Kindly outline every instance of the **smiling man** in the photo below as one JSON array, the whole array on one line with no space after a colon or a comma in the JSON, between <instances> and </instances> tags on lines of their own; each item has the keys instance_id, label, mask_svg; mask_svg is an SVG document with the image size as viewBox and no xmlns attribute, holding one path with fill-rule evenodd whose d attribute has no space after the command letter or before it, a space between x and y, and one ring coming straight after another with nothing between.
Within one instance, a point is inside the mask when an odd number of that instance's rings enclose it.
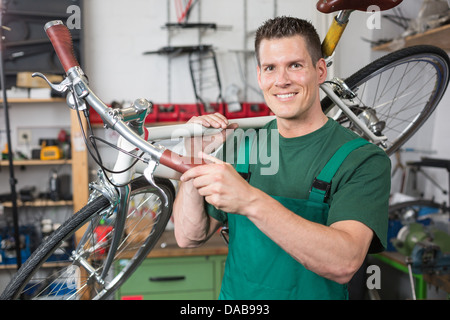
<instances>
[{"instance_id":1,"label":"smiling man","mask_svg":"<svg viewBox=\"0 0 450 320\"><path fill-rule=\"evenodd\" d=\"M319 86L326 78L327 73L325 61L316 53L320 49L320 42L313 33L305 33L313 39L309 42L305 36L297 34L286 37L266 39L262 34L256 39L258 81L267 103L278 118L278 127L282 136L287 137L303 135L322 127L328 120L320 107L320 100L318 94ZM279 31L276 30L268 30L267 33ZM260 29L261 33L265 29Z\"/></svg>"},{"instance_id":2,"label":"smiling man","mask_svg":"<svg viewBox=\"0 0 450 320\"><path fill-rule=\"evenodd\" d=\"M181 178L180 188L174 206L175 235L180 247L196 247L205 242L217 229L226 224L229 228L229 251L219 299L348 299L347 284L362 263L368 252L379 252L386 246L388 200L390 189L390 160L380 148L368 143L324 114L320 106L319 85L325 81L327 74L326 65L321 53L319 38L313 26L307 21L290 17L278 17L267 21L257 30L255 42L258 81L266 102L277 118L264 128L267 135L257 148L252 147L251 152L258 154L278 153L279 170L271 175L261 175L261 162L246 164L246 171L238 173L234 167L208 155L203 157L211 163L188 170ZM214 114L194 118L189 121L217 128L229 128L228 120L222 115ZM270 142L274 137L279 141L274 151Z\"/></svg>"}]
</instances>

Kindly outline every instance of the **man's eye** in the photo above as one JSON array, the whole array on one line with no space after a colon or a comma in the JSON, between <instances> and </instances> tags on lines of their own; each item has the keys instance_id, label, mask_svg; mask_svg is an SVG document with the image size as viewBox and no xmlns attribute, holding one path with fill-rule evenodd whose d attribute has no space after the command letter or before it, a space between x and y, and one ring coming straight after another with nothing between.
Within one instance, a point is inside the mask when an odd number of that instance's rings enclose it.
<instances>
[{"instance_id":1,"label":"man's eye","mask_svg":"<svg viewBox=\"0 0 450 320\"><path fill-rule=\"evenodd\" d=\"M299 63L294 63L293 65L292 63L292 68L297 69L302 68L302 65Z\"/></svg>"},{"instance_id":2,"label":"man's eye","mask_svg":"<svg viewBox=\"0 0 450 320\"><path fill-rule=\"evenodd\" d=\"M274 69L274 67L272 66L267 66L265 69L265 71L273 71Z\"/></svg>"}]
</instances>

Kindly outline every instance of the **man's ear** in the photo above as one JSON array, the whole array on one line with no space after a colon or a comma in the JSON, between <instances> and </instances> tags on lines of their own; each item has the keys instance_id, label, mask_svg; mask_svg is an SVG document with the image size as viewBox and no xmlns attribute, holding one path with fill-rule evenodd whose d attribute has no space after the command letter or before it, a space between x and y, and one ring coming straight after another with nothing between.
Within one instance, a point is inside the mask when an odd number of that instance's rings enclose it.
<instances>
[{"instance_id":1,"label":"man's ear","mask_svg":"<svg viewBox=\"0 0 450 320\"><path fill-rule=\"evenodd\" d=\"M319 59L316 65L316 68L318 72L318 80L321 85L326 79L327 77L327 72L326 61L322 58L320 59Z\"/></svg>"},{"instance_id":2,"label":"man's ear","mask_svg":"<svg viewBox=\"0 0 450 320\"><path fill-rule=\"evenodd\" d=\"M257 78L259 87L262 89L261 86L261 68L259 64L257 66Z\"/></svg>"}]
</instances>

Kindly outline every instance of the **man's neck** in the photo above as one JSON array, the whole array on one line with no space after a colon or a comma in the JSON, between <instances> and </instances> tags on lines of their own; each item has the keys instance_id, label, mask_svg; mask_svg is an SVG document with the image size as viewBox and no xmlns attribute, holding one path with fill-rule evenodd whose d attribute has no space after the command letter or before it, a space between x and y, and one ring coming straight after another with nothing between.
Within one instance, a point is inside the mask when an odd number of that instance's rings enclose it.
<instances>
[{"instance_id":1,"label":"man's neck","mask_svg":"<svg viewBox=\"0 0 450 320\"><path fill-rule=\"evenodd\" d=\"M322 113L317 116L318 117L313 118L309 118L304 120L302 119L287 119L277 118L277 124L280 135L286 138L290 138L302 136L306 135L315 131L321 128L328 121L328 117Z\"/></svg>"}]
</instances>

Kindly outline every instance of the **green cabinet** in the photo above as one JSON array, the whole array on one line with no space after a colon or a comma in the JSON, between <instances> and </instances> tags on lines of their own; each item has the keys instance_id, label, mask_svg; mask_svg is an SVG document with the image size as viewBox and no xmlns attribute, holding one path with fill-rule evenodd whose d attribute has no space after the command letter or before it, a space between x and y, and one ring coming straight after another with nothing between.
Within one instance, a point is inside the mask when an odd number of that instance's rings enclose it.
<instances>
[{"instance_id":1,"label":"green cabinet","mask_svg":"<svg viewBox=\"0 0 450 320\"><path fill-rule=\"evenodd\" d=\"M214 300L218 298L221 284L226 256L224 255L215 255L211 256L187 256L163 258L150 258L145 260L142 264L126 282L121 287L117 292L116 298L121 299L132 297L138 297L147 300L179 300L186 299L193 300L197 299L202 300ZM120 271L120 261L119 263L118 271Z\"/></svg>"}]
</instances>

